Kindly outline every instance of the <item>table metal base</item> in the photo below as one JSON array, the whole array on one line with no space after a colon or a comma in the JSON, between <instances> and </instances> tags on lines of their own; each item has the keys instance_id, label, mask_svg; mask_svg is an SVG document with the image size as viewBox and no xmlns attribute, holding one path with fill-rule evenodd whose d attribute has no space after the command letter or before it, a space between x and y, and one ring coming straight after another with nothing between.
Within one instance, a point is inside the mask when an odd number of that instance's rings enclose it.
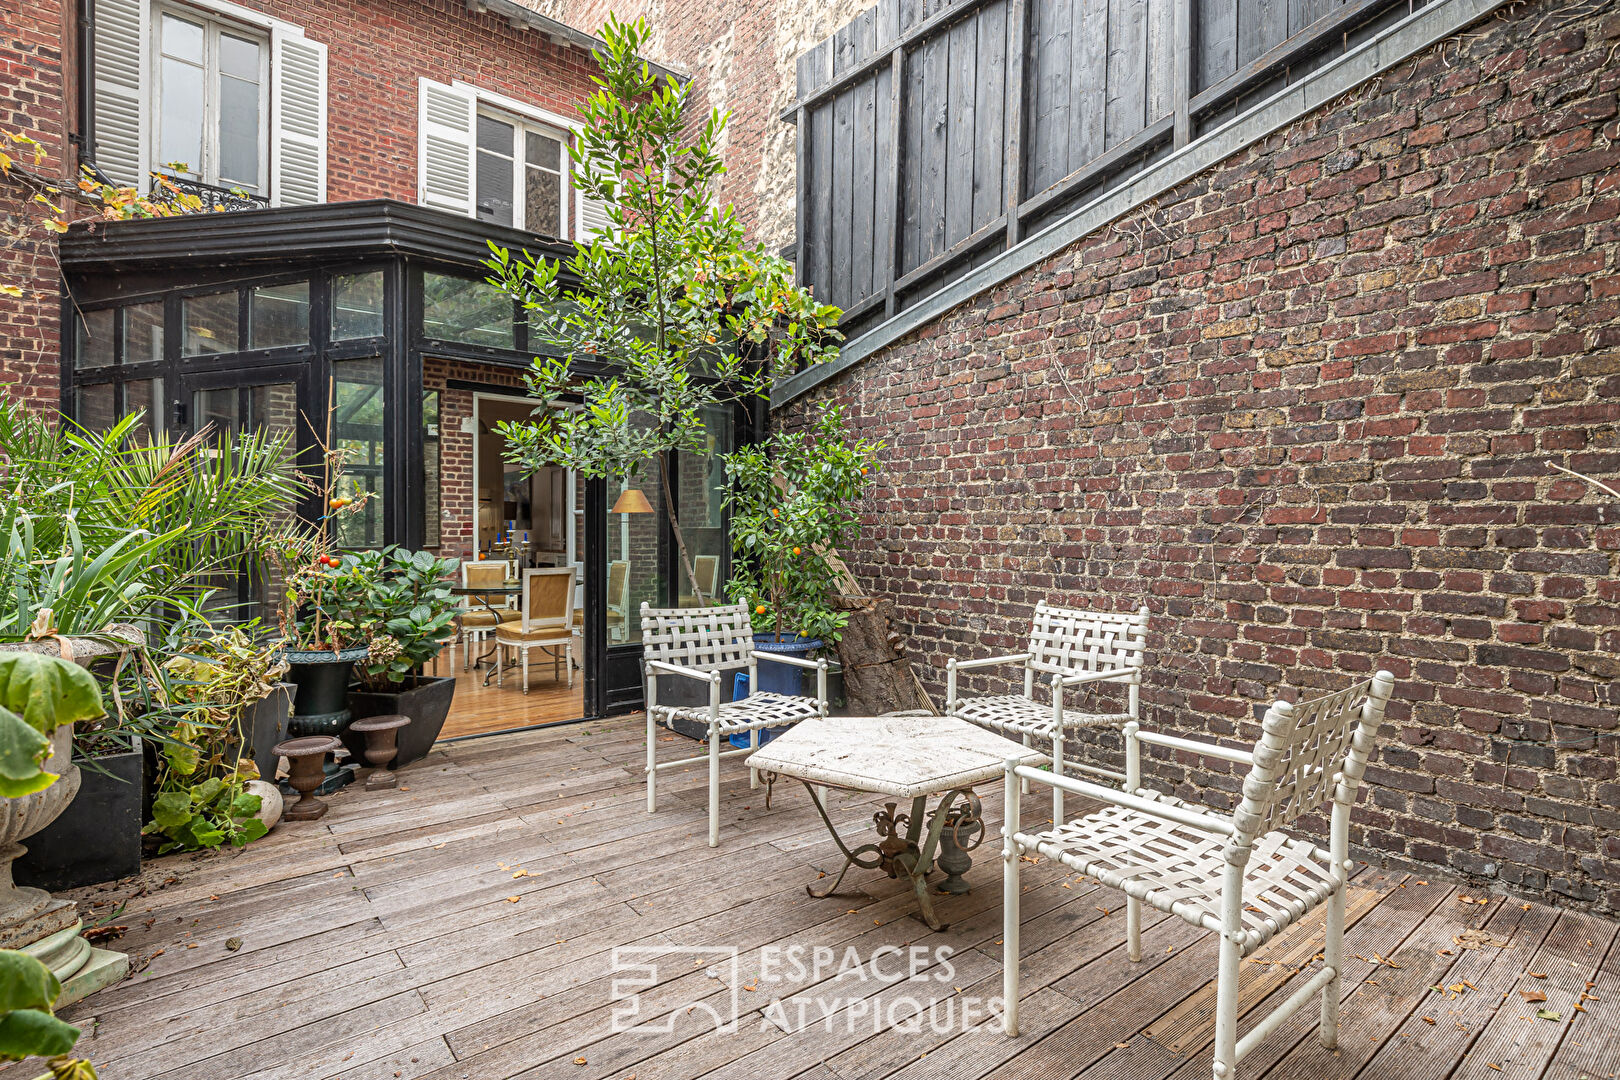
<instances>
[{"instance_id":1,"label":"table metal base","mask_svg":"<svg viewBox=\"0 0 1620 1080\"><path fill-rule=\"evenodd\" d=\"M840 838L811 782L801 780L845 860L831 886L819 892L807 884L806 893L817 899L835 894L850 866L885 871L891 879L909 879L924 922L935 931L949 929L936 918L927 879L939 854L939 866L949 874L941 890L947 893L965 893L969 889L962 876L973 863L968 853L980 846L985 834L980 801L969 787L945 792L933 812L927 812L928 794L914 798L909 813L895 813L898 804L891 802L872 816L880 841L851 848Z\"/></svg>"}]
</instances>

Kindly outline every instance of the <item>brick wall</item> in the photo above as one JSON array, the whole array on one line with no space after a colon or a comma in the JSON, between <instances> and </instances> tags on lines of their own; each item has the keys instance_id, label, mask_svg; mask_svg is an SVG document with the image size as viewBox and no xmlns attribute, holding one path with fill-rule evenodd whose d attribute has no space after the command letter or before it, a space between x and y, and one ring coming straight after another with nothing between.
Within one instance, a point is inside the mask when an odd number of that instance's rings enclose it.
<instances>
[{"instance_id":1,"label":"brick wall","mask_svg":"<svg viewBox=\"0 0 1620 1080\"><path fill-rule=\"evenodd\" d=\"M0 386L30 401L55 404L60 395L57 372L60 281L51 252L52 242L42 226L40 208L30 205L28 193L12 183L0 181L0 233L4 239L4 254L0 256L0 284L19 287L23 296L0 295ZM49 176L61 175L65 109L61 7L47 3L10 5L0 28L0 132L19 132L36 140L48 149L49 157L36 167L28 149L5 142L4 150L25 165Z\"/></svg>"},{"instance_id":2,"label":"brick wall","mask_svg":"<svg viewBox=\"0 0 1620 1080\"><path fill-rule=\"evenodd\" d=\"M1526 3L1412 60L881 352L824 389L847 403L862 433L889 441L852 568L867 586L897 600L920 673L938 694L946 658L1017 650L1036 600L1151 610L1151 659L1142 699L1146 724L1250 741L1269 699L1306 697L1388 667L1399 683L1353 836L1361 852L1440 867L1497 885L1620 911L1620 575L1620 503L1548 468L1548 459L1615 484L1620 472L1620 177L1616 102L1620 16ZM1152 782L1222 807L1233 804L1242 777L1218 764L1157 758ZM1100 735L1087 752L1118 760L1117 737ZM1006 685L976 676L973 692Z\"/></svg>"}]
</instances>

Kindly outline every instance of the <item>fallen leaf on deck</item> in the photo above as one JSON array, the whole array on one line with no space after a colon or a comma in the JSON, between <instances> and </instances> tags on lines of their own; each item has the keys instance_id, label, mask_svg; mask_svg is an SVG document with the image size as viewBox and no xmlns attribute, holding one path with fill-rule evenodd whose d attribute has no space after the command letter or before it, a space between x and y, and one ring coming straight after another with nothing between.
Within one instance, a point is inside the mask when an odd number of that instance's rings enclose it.
<instances>
[{"instance_id":1,"label":"fallen leaf on deck","mask_svg":"<svg viewBox=\"0 0 1620 1080\"><path fill-rule=\"evenodd\" d=\"M229 951L233 952L239 950L243 943L241 937L231 937L225 943L225 948Z\"/></svg>"},{"instance_id":2,"label":"fallen leaf on deck","mask_svg":"<svg viewBox=\"0 0 1620 1080\"><path fill-rule=\"evenodd\" d=\"M521 900L521 896L514 895L514 896L505 897L505 901L511 903L516 903Z\"/></svg>"},{"instance_id":3,"label":"fallen leaf on deck","mask_svg":"<svg viewBox=\"0 0 1620 1080\"><path fill-rule=\"evenodd\" d=\"M1562 1017L1561 1013L1553 1010L1543 1008L1536 1011L1536 1016L1543 1019L1555 1021L1560 1021Z\"/></svg>"},{"instance_id":4,"label":"fallen leaf on deck","mask_svg":"<svg viewBox=\"0 0 1620 1080\"><path fill-rule=\"evenodd\" d=\"M588 1063L586 1058L582 1056L583 1057L576 1057L574 1060L574 1064L583 1066Z\"/></svg>"},{"instance_id":5,"label":"fallen leaf on deck","mask_svg":"<svg viewBox=\"0 0 1620 1080\"><path fill-rule=\"evenodd\" d=\"M1529 977L1537 979L1544 979L1547 977L1545 973L1533 972L1525 972Z\"/></svg>"},{"instance_id":6,"label":"fallen leaf on deck","mask_svg":"<svg viewBox=\"0 0 1620 1080\"><path fill-rule=\"evenodd\" d=\"M1545 1002L1547 998L1546 994L1538 990L1520 990L1521 997L1528 1003L1534 1003Z\"/></svg>"},{"instance_id":7,"label":"fallen leaf on deck","mask_svg":"<svg viewBox=\"0 0 1620 1080\"><path fill-rule=\"evenodd\" d=\"M1427 1016L1421 1017L1424 1022L1431 1025L1435 1025L1437 1022L1435 1019Z\"/></svg>"}]
</instances>

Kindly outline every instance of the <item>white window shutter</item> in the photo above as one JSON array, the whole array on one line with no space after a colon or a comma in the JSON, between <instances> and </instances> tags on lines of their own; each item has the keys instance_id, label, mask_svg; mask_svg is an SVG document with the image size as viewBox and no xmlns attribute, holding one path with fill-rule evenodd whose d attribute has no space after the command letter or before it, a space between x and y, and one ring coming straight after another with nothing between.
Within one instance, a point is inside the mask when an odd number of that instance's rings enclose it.
<instances>
[{"instance_id":1,"label":"white window shutter","mask_svg":"<svg viewBox=\"0 0 1620 1080\"><path fill-rule=\"evenodd\" d=\"M146 189L147 176L147 119L143 92L145 59L150 37L149 0L98 0L95 11L94 78L94 162L114 183Z\"/></svg>"},{"instance_id":2,"label":"white window shutter","mask_svg":"<svg viewBox=\"0 0 1620 1080\"><path fill-rule=\"evenodd\" d=\"M271 64L271 165L270 190L272 205L289 206L324 202L326 197L327 75L327 45L278 28L273 32Z\"/></svg>"},{"instance_id":3,"label":"white window shutter","mask_svg":"<svg viewBox=\"0 0 1620 1080\"><path fill-rule=\"evenodd\" d=\"M474 143L476 124L476 98L471 90L423 79L419 80L419 148L418 175L420 204L468 216L474 215Z\"/></svg>"},{"instance_id":4,"label":"white window shutter","mask_svg":"<svg viewBox=\"0 0 1620 1080\"><path fill-rule=\"evenodd\" d=\"M576 227L575 238L578 242L588 244L599 234L605 234L610 227L605 204L599 200L587 197L582 190L576 195Z\"/></svg>"}]
</instances>

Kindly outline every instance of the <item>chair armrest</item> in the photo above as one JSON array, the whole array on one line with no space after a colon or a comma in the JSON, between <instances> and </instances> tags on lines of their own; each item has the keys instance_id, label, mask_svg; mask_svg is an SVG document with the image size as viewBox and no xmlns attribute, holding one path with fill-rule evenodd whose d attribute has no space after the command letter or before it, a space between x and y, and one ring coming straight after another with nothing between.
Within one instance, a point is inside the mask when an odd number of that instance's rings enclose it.
<instances>
[{"instance_id":1,"label":"chair armrest","mask_svg":"<svg viewBox=\"0 0 1620 1080\"><path fill-rule=\"evenodd\" d=\"M709 670L672 664L667 662L654 659L644 660L645 667L649 673L654 672L677 675L708 683L717 683L722 679L719 670Z\"/></svg>"},{"instance_id":2,"label":"chair armrest","mask_svg":"<svg viewBox=\"0 0 1620 1080\"><path fill-rule=\"evenodd\" d=\"M755 653L756 660L766 660L770 662L787 664L798 667L814 670L826 665L827 661L823 659L814 660L775 653Z\"/></svg>"},{"instance_id":3,"label":"chair armrest","mask_svg":"<svg viewBox=\"0 0 1620 1080\"><path fill-rule=\"evenodd\" d=\"M1160 802L1112 788L1022 765L1010 769L1019 778L1053 787L1107 804L1133 810L1213 834L1229 836L1236 832L1236 826L1231 821L1182 807Z\"/></svg>"},{"instance_id":4,"label":"chair armrest","mask_svg":"<svg viewBox=\"0 0 1620 1080\"><path fill-rule=\"evenodd\" d=\"M1252 765L1254 760L1252 751L1227 747L1208 742L1151 732L1138 729L1132 737L1141 742L1165 747L1171 749L1195 753L1239 764Z\"/></svg>"},{"instance_id":5,"label":"chair armrest","mask_svg":"<svg viewBox=\"0 0 1620 1080\"><path fill-rule=\"evenodd\" d=\"M1064 687L1071 687L1090 683L1131 678L1140 674L1140 668L1134 667L1081 673L1076 675L1062 677L1061 682Z\"/></svg>"},{"instance_id":6,"label":"chair armrest","mask_svg":"<svg viewBox=\"0 0 1620 1080\"><path fill-rule=\"evenodd\" d=\"M972 660L949 660L948 665L960 670L979 668L1010 664L1020 664L1028 662L1031 658L1031 653L1012 654Z\"/></svg>"}]
</instances>

